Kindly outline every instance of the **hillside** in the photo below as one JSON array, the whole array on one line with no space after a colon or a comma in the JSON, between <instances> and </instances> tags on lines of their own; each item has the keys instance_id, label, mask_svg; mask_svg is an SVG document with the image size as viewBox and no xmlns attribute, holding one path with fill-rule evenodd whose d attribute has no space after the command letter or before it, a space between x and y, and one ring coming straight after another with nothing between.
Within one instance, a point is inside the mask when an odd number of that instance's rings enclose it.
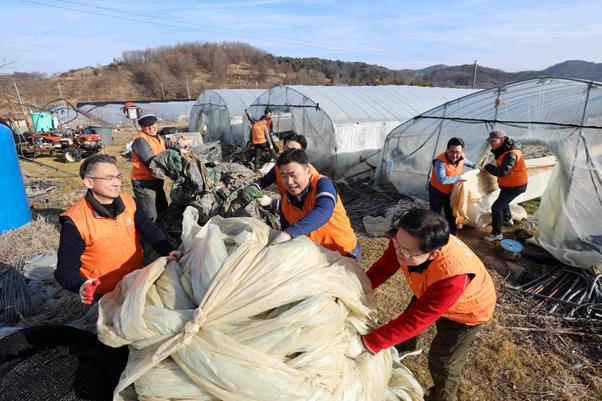
<instances>
[{"instance_id":1,"label":"hillside","mask_svg":"<svg viewBox=\"0 0 602 401\"><path fill-rule=\"evenodd\" d=\"M62 97L61 93L71 102L138 99L185 98L196 98L203 90L211 88L266 88L280 84L345 85L372 85L393 84L430 85L450 87L471 87L473 80L474 65L470 64L456 66L436 65L418 70L392 70L381 66L358 62L347 62L314 58L278 57L244 43L236 42L217 43L188 43L139 51L127 51L107 66L85 67L50 76L40 73L15 73L8 75L0 75L0 114L19 114L22 108L18 106L15 83L25 104L42 108ZM510 73L497 69L478 66L476 88L486 88L518 80L554 75L602 81L602 64L573 60L554 65L542 71L529 71Z\"/></svg>"}]
</instances>

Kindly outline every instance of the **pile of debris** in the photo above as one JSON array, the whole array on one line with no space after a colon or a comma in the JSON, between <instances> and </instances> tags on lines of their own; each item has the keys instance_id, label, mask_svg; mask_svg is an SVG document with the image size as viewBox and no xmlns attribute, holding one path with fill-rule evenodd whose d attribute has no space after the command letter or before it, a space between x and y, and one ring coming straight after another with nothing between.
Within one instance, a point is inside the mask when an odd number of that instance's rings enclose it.
<instances>
[{"instance_id":1,"label":"pile of debris","mask_svg":"<svg viewBox=\"0 0 602 401\"><path fill-rule=\"evenodd\" d=\"M183 213L187 206L192 206L199 211L199 224L205 224L211 217L219 215L223 217L253 217L263 221L273 228L279 228L279 218L274 212L259 206L256 201L263 193L254 187L250 187L257 177L253 171L238 163L221 162L221 154L210 143L195 147L190 150L167 150L154 157L149 167L156 177L172 180L172 188L170 193L171 203L166 211L159 216L157 220L158 225L174 243L179 244L182 231L182 219ZM279 198L277 193L268 193L273 198Z\"/></svg>"}]
</instances>

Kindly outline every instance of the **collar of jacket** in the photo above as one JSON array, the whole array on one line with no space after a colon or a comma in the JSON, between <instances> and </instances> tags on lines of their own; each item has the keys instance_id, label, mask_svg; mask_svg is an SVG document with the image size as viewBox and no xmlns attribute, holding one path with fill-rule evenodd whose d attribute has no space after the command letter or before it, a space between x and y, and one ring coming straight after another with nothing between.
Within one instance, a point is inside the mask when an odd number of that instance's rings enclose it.
<instances>
[{"instance_id":1,"label":"collar of jacket","mask_svg":"<svg viewBox=\"0 0 602 401\"><path fill-rule=\"evenodd\" d=\"M416 266L408 266L408 272L411 273L418 273L420 274L424 272L429 266L432 261L433 260L428 260Z\"/></svg>"},{"instance_id":2,"label":"collar of jacket","mask_svg":"<svg viewBox=\"0 0 602 401\"><path fill-rule=\"evenodd\" d=\"M125 210L125 205L123 201L120 196L113 201L114 209L114 215L110 213L110 211L95 198L89 189L86 194L86 199L93 209L94 213L96 217L115 218Z\"/></svg>"},{"instance_id":3,"label":"collar of jacket","mask_svg":"<svg viewBox=\"0 0 602 401\"><path fill-rule=\"evenodd\" d=\"M458 165L460 161L464 160L463 156L462 156L456 161L455 162L450 160L448 156L447 157L447 153L445 153L445 157L448 162L455 165L456 166Z\"/></svg>"},{"instance_id":4,"label":"collar of jacket","mask_svg":"<svg viewBox=\"0 0 602 401\"><path fill-rule=\"evenodd\" d=\"M306 196L312 189L313 188L311 182L309 182L307 186L299 196L294 196L287 192L288 196L289 203L293 203L293 204L297 203L303 204L304 200Z\"/></svg>"}]
</instances>

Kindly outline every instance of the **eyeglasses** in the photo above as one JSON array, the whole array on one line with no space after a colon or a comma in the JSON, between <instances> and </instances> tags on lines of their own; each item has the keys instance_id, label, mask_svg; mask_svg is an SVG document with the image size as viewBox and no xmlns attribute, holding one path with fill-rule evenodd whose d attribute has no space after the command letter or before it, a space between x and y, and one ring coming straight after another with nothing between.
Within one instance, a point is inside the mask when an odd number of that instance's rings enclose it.
<instances>
[{"instance_id":1,"label":"eyeglasses","mask_svg":"<svg viewBox=\"0 0 602 401\"><path fill-rule=\"evenodd\" d=\"M397 253L402 256L406 258L411 258L420 256L429 253L427 252L423 252L416 254L412 254L405 248L400 245L396 237L394 236L393 235L392 239L394 247Z\"/></svg>"},{"instance_id":2,"label":"eyeglasses","mask_svg":"<svg viewBox=\"0 0 602 401\"><path fill-rule=\"evenodd\" d=\"M95 179L96 179L104 181L120 181L123 179L123 175L121 174L117 174L119 175L111 175L103 177L95 177L89 176L86 178Z\"/></svg>"}]
</instances>

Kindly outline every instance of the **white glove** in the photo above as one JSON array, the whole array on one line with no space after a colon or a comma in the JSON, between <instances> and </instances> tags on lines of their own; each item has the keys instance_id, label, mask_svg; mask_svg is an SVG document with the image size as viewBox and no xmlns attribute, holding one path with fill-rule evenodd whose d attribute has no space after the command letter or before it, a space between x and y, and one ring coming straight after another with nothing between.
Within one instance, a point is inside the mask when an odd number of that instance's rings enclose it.
<instances>
[{"instance_id":1,"label":"white glove","mask_svg":"<svg viewBox=\"0 0 602 401\"><path fill-rule=\"evenodd\" d=\"M475 168L470 171L474 172L475 175L479 174L481 170L479 168Z\"/></svg>"},{"instance_id":2,"label":"white glove","mask_svg":"<svg viewBox=\"0 0 602 401\"><path fill-rule=\"evenodd\" d=\"M348 347L345 353L346 356L350 358L355 358L361 354L362 353L366 351L360 336L356 336L352 338L351 337L350 343L349 341Z\"/></svg>"},{"instance_id":3,"label":"white glove","mask_svg":"<svg viewBox=\"0 0 602 401\"><path fill-rule=\"evenodd\" d=\"M264 207L268 207L271 205L272 199L268 195L264 195L257 199L257 203L261 206Z\"/></svg>"},{"instance_id":4,"label":"white glove","mask_svg":"<svg viewBox=\"0 0 602 401\"><path fill-rule=\"evenodd\" d=\"M281 231L270 244L271 245L273 245L285 242L290 240L292 238L291 237L288 233Z\"/></svg>"}]
</instances>

